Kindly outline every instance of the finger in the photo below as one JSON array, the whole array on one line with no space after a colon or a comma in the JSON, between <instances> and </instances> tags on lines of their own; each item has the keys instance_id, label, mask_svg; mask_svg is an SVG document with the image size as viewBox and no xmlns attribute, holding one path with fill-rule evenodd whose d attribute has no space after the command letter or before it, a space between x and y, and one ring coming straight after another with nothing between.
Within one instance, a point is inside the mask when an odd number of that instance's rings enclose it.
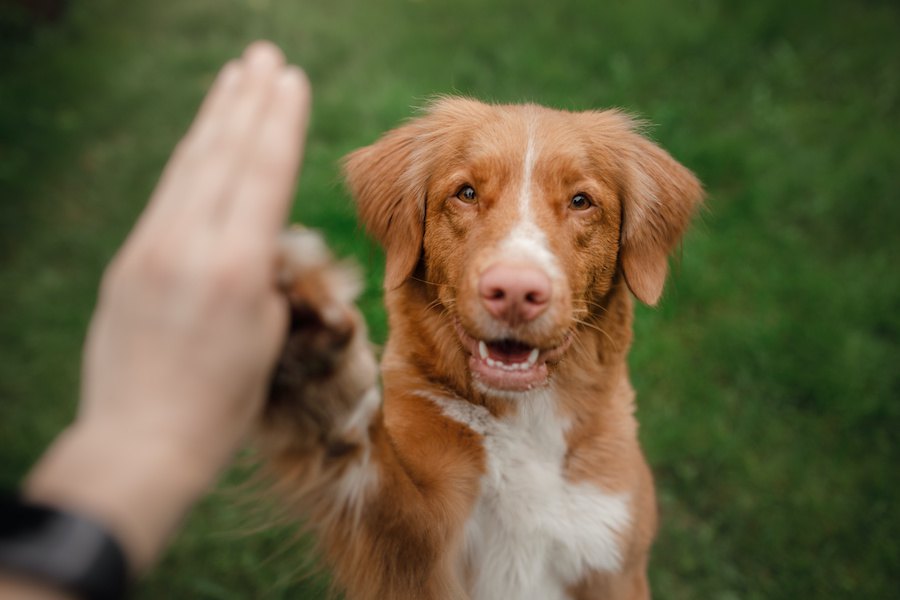
<instances>
[{"instance_id":1,"label":"finger","mask_svg":"<svg viewBox=\"0 0 900 600\"><path fill-rule=\"evenodd\" d=\"M190 177L191 169L195 167L198 157L202 157L214 132L229 111L229 104L234 100L243 72L243 65L238 61L230 61L219 72L204 100L188 132L178 145L166 165L147 207L139 219L136 229L141 230L163 227L167 221L171 221L171 211L177 211L178 205L183 199L178 192L186 186L185 178Z\"/></svg>"},{"instance_id":2,"label":"finger","mask_svg":"<svg viewBox=\"0 0 900 600\"><path fill-rule=\"evenodd\" d=\"M238 93L246 84L245 80L247 71L245 63L240 60L231 60L223 67L211 91L204 100L192 124L181 145L184 153L194 157L203 156L215 138L217 131L221 128L223 116L229 113L232 105L238 98Z\"/></svg>"},{"instance_id":3,"label":"finger","mask_svg":"<svg viewBox=\"0 0 900 600\"><path fill-rule=\"evenodd\" d=\"M284 63L284 57L278 48L267 42L257 42L249 46L242 59L244 71L233 101L227 105L227 110L216 121L216 125L210 133L208 145L200 149L202 154L191 174L189 184L186 188L187 197L179 221L190 227L201 224L210 224L220 218L230 195L229 191L242 172L242 165L257 134L257 129L264 118Z\"/></svg>"},{"instance_id":4,"label":"finger","mask_svg":"<svg viewBox=\"0 0 900 600\"><path fill-rule=\"evenodd\" d=\"M223 234L233 240L241 236L256 238L261 242L274 242L276 236L283 226L290 204L304 148L311 100L310 87L304 72L295 67L288 67L279 77L272 99L245 161L241 175L232 195L224 222Z\"/></svg>"},{"instance_id":5,"label":"finger","mask_svg":"<svg viewBox=\"0 0 900 600\"><path fill-rule=\"evenodd\" d=\"M270 42L257 42L248 47L239 63L239 77L232 83L230 73L225 79L225 98L220 102L213 102L176 153L177 162L159 191L162 208L159 212L160 230L171 231L174 226L180 231L193 231L213 225L221 210L232 180L239 171L240 161L254 135L254 131L263 116L284 61L282 53Z\"/></svg>"}]
</instances>

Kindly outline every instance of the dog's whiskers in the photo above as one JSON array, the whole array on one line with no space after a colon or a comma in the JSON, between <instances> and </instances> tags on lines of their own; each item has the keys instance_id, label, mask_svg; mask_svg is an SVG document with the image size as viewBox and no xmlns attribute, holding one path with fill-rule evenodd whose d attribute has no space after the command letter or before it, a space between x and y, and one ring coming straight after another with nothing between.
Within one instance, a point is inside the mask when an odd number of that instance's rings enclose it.
<instances>
[{"instance_id":1,"label":"dog's whiskers","mask_svg":"<svg viewBox=\"0 0 900 600\"><path fill-rule=\"evenodd\" d=\"M573 322L577 323L577 324L587 328L592 329L604 335L609 341L612 345L614 349L618 350L616 342L613 339L608 332L598 325L589 322L578 318L573 316Z\"/></svg>"},{"instance_id":2,"label":"dog's whiskers","mask_svg":"<svg viewBox=\"0 0 900 600\"><path fill-rule=\"evenodd\" d=\"M586 299L580 299L579 302L585 305L582 309L586 312L590 312L590 308L594 308L606 313L608 312L608 307L597 302Z\"/></svg>"},{"instance_id":3,"label":"dog's whiskers","mask_svg":"<svg viewBox=\"0 0 900 600\"><path fill-rule=\"evenodd\" d=\"M455 286L448 283L443 283L430 281L419 277L414 276L410 276L410 279L424 283L428 285L431 285L439 287L445 287L451 289L455 289Z\"/></svg>"},{"instance_id":4,"label":"dog's whiskers","mask_svg":"<svg viewBox=\"0 0 900 600\"><path fill-rule=\"evenodd\" d=\"M426 305L425 310L427 312L432 310L436 308L442 304L442 302L440 298L436 298Z\"/></svg>"}]
</instances>

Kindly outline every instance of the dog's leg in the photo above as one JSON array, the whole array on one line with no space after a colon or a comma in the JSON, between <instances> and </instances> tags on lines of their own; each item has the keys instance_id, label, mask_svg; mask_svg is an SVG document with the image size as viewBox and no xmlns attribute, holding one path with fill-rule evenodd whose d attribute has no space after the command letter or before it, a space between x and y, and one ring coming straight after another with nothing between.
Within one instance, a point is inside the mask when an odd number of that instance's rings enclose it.
<instances>
[{"instance_id":1,"label":"dog's leg","mask_svg":"<svg viewBox=\"0 0 900 600\"><path fill-rule=\"evenodd\" d=\"M305 518L321 543L321 548L348 598L463 598L453 553L453 531L461 530L462 510L451 509L466 503L437 488L445 487L458 495L468 482L471 496L478 481L477 465L472 467L470 475L445 474L438 463L421 472L413 472L411 465L424 457L399 456L397 439L385 429L378 384L378 370L361 315L352 303L359 288L357 273L333 259L318 234L305 230L294 230L283 241L283 286L291 302L291 329L273 381L258 438L264 468L272 477L276 490L292 511ZM423 418L415 433L431 440L449 429L435 411L436 423ZM439 444L441 456L452 454L454 448ZM438 433L429 437L431 427Z\"/></svg>"},{"instance_id":2,"label":"dog's leg","mask_svg":"<svg viewBox=\"0 0 900 600\"><path fill-rule=\"evenodd\" d=\"M368 483L367 469L370 455L368 428L380 406L376 362L367 340L363 319L353 304L360 288L359 276L351 265L336 263L318 233L300 228L288 231L281 240L282 259L280 284L290 300L290 327L285 346L273 377L261 428L260 445L279 492L285 495L290 503L299 503L307 511L358 511Z\"/></svg>"}]
</instances>

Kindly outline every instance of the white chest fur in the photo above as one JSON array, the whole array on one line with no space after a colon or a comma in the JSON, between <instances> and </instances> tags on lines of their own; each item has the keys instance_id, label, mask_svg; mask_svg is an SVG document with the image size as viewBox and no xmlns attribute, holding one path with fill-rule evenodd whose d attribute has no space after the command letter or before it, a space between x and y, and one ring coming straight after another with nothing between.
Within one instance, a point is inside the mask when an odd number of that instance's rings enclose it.
<instances>
[{"instance_id":1,"label":"white chest fur","mask_svg":"<svg viewBox=\"0 0 900 600\"><path fill-rule=\"evenodd\" d=\"M487 461L487 471L482 480L481 494L468 523L465 535L465 550L474 575L472 593L473 600L521 599L550 600L567 598L566 589L589 570L617 571L622 559L616 534L628 526L630 518L627 494L610 495L588 482L573 483L565 480L562 469L566 450L565 434L568 426L556 413L553 396L550 392L532 395L518 402L516 412L501 419L494 418L486 409L458 399L429 396L447 415L483 435Z\"/></svg>"}]
</instances>

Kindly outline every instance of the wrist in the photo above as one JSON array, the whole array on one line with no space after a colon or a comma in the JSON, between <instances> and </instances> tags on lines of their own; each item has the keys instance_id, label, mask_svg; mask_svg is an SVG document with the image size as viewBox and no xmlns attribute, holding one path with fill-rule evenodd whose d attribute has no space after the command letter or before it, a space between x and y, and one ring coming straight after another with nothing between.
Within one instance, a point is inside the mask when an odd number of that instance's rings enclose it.
<instances>
[{"instance_id":1,"label":"wrist","mask_svg":"<svg viewBox=\"0 0 900 600\"><path fill-rule=\"evenodd\" d=\"M85 600L117 600L126 596L130 576L127 560L120 542L107 527L81 514L23 499L16 495L0 493L0 568L14 579L0 584L0 597L7 593L22 597L22 590L8 589L15 579L28 579L40 584L40 589L56 589Z\"/></svg>"},{"instance_id":2,"label":"wrist","mask_svg":"<svg viewBox=\"0 0 900 600\"><path fill-rule=\"evenodd\" d=\"M144 438L126 430L89 423L76 423L60 435L29 476L23 494L32 499L85 515L108 527L113 535L119 539L129 559L133 572L142 573L152 564L179 522L190 507L213 483L219 471L203 457L186 456L183 447L169 439Z\"/></svg>"}]
</instances>

